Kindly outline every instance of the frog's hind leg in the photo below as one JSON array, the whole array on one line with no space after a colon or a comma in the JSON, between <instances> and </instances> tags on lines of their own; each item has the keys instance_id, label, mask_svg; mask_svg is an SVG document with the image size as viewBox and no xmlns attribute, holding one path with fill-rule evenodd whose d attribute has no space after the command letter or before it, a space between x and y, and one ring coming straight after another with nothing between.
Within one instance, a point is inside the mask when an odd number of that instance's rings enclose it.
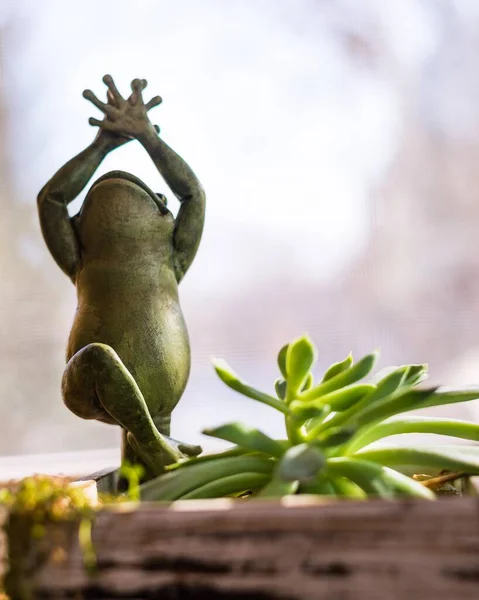
<instances>
[{"instance_id":1,"label":"frog's hind leg","mask_svg":"<svg viewBox=\"0 0 479 600\"><path fill-rule=\"evenodd\" d=\"M166 415L159 415L152 419L159 432L163 435L170 445L176 448L186 457L196 457L202 453L202 446L186 443L170 437L171 414Z\"/></svg>"},{"instance_id":2,"label":"frog's hind leg","mask_svg":"<svg viewBox=\"0 0 479 600\"><path fill-rule=\"evenodd\" d=\"M105 344L93 343L84 347L73 356L68 363L63 376L62 387L63 398L66 405L74 414L86 419L95 419L120 425L130 434L129 439L134 449L144 461L153 475L162 473L165 465L173 462L182 457L182 453L176 448L170 445L163 435L159 432L153 421L143 396L135 380L114 349Z\"/></svg>"},{"instance_id":3,"label":"frog's hind leg","mask_svg":"<svg viewBox=\"0 0 479 600\"><path fill-rule=\"evenodd\" d=\"M171 421L171 414L166 415L159 415L153 418L154 423L157 428L163 435L168 436L170 435Z\"/></svg>"}]
</instances>

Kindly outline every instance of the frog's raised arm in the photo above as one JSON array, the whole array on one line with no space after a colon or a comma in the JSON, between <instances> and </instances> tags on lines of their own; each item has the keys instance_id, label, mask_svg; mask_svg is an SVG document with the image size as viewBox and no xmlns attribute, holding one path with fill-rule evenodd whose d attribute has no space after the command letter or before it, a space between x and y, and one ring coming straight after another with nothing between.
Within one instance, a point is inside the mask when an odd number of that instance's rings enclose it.
<instances>
[{"instance_id":1,"label":"frog's raised arm","mask_svg":"<svg viewBox=\"0 0 479 600\"><path fill-rule=\"evenodd\" d=\"M180 202L181 204L175 223L173 242L174 246L174 260L175 274L178 282L182 279L195 257L201 238L204 224L205 212L205 193L199 181L191 169L182 158L167 145L158 135L155 130L149 128L142 134L138 136L138 140L145 148L166 182Z\"/></svg>"},{"instance_id":2,"label":"frog's raised arm","mask_svg":"<svg viewBox=\"0 0 479 600\"><path fill-rule=\"evenodd\" d=\"M73 280L80 266L81 260L80 248L77 236L68 213L67 207L79 194L87 184L109 150L106 139L99 135L96 140L84 150L65 164L50 180L42 189L38 196L38 206L41 228L47 247L60 268Z\"/></svg>"},{"instance_id":3,"label":"frog's raised arm","mask_svg":"<svg viewBox=\"0 0 479 600\"><path fill-rule=\"evenodd\" d=\"M174 248L175 273L177 280L181 280L195 257L203 231L205 208L205 196L202 186L191 169L181 157L159 138L157 131L148 118L147 111L161 103L161 99L158 95L145 104L141 93L147 84L146 80L134 79L131 84L132 93L128 100L116 102L112 110L97 100L91 93L88 97L108 118L101 121L90 118L90 124L101 127L100 129L138 139L147 151L164 179L180 202L181 206L175 222L174 236L173 240ZM112 80L110 76L105 76L104 81L110 86Z\"/></svg>"}]
</instances>

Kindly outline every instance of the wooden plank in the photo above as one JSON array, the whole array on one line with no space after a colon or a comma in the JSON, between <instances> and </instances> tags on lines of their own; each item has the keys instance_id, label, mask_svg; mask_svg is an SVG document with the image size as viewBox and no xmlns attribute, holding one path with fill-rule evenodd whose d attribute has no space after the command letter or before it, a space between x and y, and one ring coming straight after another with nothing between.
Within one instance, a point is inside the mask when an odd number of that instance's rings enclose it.
<instances>
[{"instance_id":1,"label":"wooden plank","mask_svg":"<svg viewBox=\"0 0 479 600\"><path fill-rule=\"evenodd\" d=\"M124 505L100 512L93 529L93 540L98 562L96 573L92 578L85 571L74 525L64 525L62 543L67 544L66 552L54 551L49 559L33 573L32 582L36 598L66 598L81 594L86 598L156 598L180 600L184 598L259 599L280 598L292 600L307 598L330 600L426 600L477 599L479 595L479 498L444 498L436 502L416 501L386 502L381 501L320 503L302 499L292 506L266 501L192 501L164 507L146 504L139 507Z\"/></svg>"}]
</instances>

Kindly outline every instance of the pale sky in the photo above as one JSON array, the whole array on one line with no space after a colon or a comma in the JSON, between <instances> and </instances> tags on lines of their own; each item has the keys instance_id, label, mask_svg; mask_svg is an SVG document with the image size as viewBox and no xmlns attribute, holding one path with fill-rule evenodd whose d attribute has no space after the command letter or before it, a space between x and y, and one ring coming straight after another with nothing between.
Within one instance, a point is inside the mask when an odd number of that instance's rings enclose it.
<instances>
[{"instance_id":1,"label":"pale sky","mask_svg":"<svg viewBox=\"0 0 479 600\"><path fill-rule=\"evenodd\" d=\"M37 192L58 167L89 143L94 134L87 117L100 115L80 94L87 86L103 97L102 75L109 71L126 94L132 78L145 77L150 81L145 95L162 95L164 104L152 112L152 119L161 126L163 138L188 161L206 188L208 203L207 224L199 258L185 285L196 290L223 293L264 277L264 263L274 267L271 249L288 256L293 269L315 282L334 278L366 240L369 224L368 199L390 163L397 145L401 114L396 92L397 78L353 64L338 32L351 34L369 27L372 12L388 42L393 63L411 68L425 60L435 45L432 23L417 2L368 0L358 3L352 0L333 2L259 0L109 1L63 2L59 0L22 1L9 9L17 18L5 41L6 80L12 91L8 96L15 114L11 133L23 142L14 147L17 182L23 201L33 202ZM177 204L138 143L133 143L109 156L97 174L119 168L135 173L155 190L165 192L174 208ZM29 160L27 178L25 160Z\"/></svg>"}]
</instances>

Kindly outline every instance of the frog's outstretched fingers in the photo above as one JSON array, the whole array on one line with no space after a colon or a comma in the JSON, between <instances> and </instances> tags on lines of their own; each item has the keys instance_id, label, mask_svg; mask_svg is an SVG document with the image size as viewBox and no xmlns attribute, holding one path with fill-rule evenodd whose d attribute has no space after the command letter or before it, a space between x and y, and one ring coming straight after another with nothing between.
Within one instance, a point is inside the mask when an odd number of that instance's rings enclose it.
<instances>
[{"instance_id":1,"label":"frog's outstretched fingers","mask_svg":"<svg viewBox=\"0 0 479 600\"><path fill-rule=\"evenodd\" d=\"M113 120L115 119L118 113L116 108L99 100L96 96L91 90L88 89L83 92L83 97L88 100L101 111L109 118Z\"/></svg>"},{"instance_id":2,"label":"frog's outstretched fingers","mask_svg":"<svg viewBox=\"0 0 479 600\"><path fill-rule=\"evenodd\" d=\"M146 109L149 110L154 107L155 107L162 103L162 98L159 96L154 96L146 105Z\"/></svg>"},{"instance_id":3,"label":"frog's outstretched fingers","mask_svg":"<svg viewBox=\"0 0 479 600\"><path fill-rule=\"evenodd\" d=\"M142 80L138 79L134 79L131 83L132 94L130 96L128 102L133 106L137 105L138 103L143 104L142 92L147 85L147 80L143 79Z\"/></svg>"},{"instance_id":4,"label":"frog's outstretched fingers","mask_svg":"<svg viewBox=\"0 0 479 600\"><path fill-rule=\"evenodd\" d=\"M159 95L154 97L149 101L145 104L143 99L142 92L147 86L147 80L143 79L136 79L131 82L132 93L129 99L130 104L134 106L139 103L144 105L147 111L156 106L162 103L162 99Z\"/></svg>"},{"instance_id":5,"label":"frog's outstretched fingers","mask_svg":"<svg viewBox=\"0 0 479 600\"><path fill-rule=\"evenodd\" d=\"M89 121L88 121L90 125L99 127L103 129L117 133L121 133L121 128L113 121L103 120L99 120L90 116Z\"/></svg>"},{"instance_id":6,"label":"frog's outstretched fingers","mask_svg":"<svg viewBox=\"0 0 479 600\"><path fill-rule=\"evenodd\" d=\"M111 99L113 105L117 107L123 102L125 101L124 99L118 90L111 75L107 74L103 77L103 81L108 88L107 94Z\"/></svg>"}]
</instances>

